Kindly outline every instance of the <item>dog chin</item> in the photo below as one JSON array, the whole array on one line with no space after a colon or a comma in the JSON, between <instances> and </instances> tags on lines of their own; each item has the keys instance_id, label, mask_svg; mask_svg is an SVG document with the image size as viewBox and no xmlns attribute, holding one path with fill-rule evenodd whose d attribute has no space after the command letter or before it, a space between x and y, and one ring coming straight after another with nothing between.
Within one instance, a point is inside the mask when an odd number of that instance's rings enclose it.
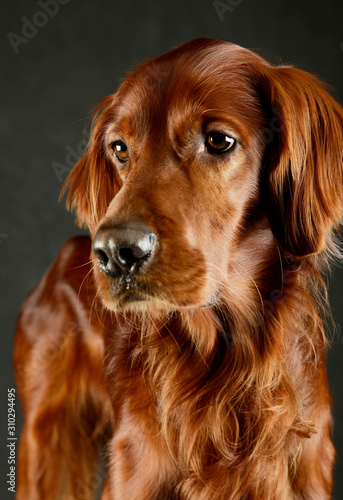
<instances>
[{"instance_id":1,"label":"dog chin","mask_svg":"<svg viewBox=\"0 0 343 500\"><path fill-rule=\"evenodd\" d=\"M199 300L199 297L193 299L189 297L183 301L164 298L156 295L141 291L135 287L130 287L129 289L121 290L118 294L118 288L115 287L105 293L101 293L102 299L105 306L109 309L115 311L148 312L163 312L170 313L179 310L203 308L212 306L217 303L223 290L218 290L210 296L210 298Z\"/></svg>"},{"instance_id":2,"label":"dog chin","mask_svg":"<svg viewBox=\"0 0 343 500\"><path fill-rule=\"evenodd\" d=\"M145 296L137 293L113 298L112 299L103 296L103 301L106 307L110 310L117 312L151 313L156 312L161 312L170 313L178 309L178 307L168 302L168 301L149 296Z\"/></svg>"}]
</instances>

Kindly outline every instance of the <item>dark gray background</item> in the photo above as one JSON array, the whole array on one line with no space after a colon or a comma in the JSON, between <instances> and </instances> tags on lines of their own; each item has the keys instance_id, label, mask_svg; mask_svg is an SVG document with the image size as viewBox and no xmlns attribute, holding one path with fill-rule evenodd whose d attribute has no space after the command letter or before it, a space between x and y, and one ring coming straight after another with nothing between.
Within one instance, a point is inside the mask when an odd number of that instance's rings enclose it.
<instances>
[{"instance_id":1,"label":"dark gray background","mask_svg":"<svg viewBox=\"0 0 343 500\"><path fill-rule=\"evenodd\" d=\"M266 55L277 54L283 62L292 63L318 75L336 89L335 96L343 102L343 2L339 0L276 1L272 0L222 0L234 7L220 19L211 0L136 1L114 0L110 1L72 0L59 7L59 12L35 33L26 44L21 43L16 54L7 36L10 31L21 36L24 22L22 18L45 23L36 13L42 9L37 0L2 1L0 38L2 59L1 72L1 94L2 108L0 121L2 145L0 158L1 164L0 204L1 340L0 359L1 381L0 408L1 441L0 452L1 498L10 498L5 484L7 471L6 425L7 413L7 388L14 385L12 362L12 344L16 318L20 304L55 257L60 246L68 237L76 233L72 217L57 201L61 184L52 167L55 161L67 166L76 159L67 156L69 152L81 146L82 134L89 113L96 100L114 91L123 76L143 58L155 56L186 40L201 36L225 39L253 49L263 49ZM329 374L335 406L335 420L334 437L339 457L343 457L343 438L342 421L343 392L342 383L343 347L337 334L328 357ZM343 271L335 268L330 288L331 303L337 323L343 325L342 299L343 289ZM337 458L335 499L343 498L343 475L342 458Z\"/></svg>"}]
</instances>

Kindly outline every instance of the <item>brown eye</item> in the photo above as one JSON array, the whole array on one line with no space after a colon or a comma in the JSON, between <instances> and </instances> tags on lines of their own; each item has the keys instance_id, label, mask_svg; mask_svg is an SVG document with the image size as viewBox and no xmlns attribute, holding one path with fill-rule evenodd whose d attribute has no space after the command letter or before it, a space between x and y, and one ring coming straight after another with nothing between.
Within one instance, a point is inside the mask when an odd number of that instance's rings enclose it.
<instances>
[{"instance_id":1,"label":"brown eye","mask_svg":"<svg viewBox=\"0 0 343 500\"><path fill-rule=\"evenodd\" d=\"M206 137L206 141L205 143L209 153L216 154L220 154L224 153L233 148L236 143L235 139L223 133L215 132L210 132Z\"/></svg>"},{"instance_id":2,"label":"brown eye","mask_svg":"<svg viewBox=\"0 0 343 500\"><path fill-rule=\"evenodd\" d=\"M120 162L126 162L129 158L129 154L128 149L126 145L123 141L119 140L118 140L113 143L112 144L111 146L117 158Z\"/></svg>"}]
</instances>

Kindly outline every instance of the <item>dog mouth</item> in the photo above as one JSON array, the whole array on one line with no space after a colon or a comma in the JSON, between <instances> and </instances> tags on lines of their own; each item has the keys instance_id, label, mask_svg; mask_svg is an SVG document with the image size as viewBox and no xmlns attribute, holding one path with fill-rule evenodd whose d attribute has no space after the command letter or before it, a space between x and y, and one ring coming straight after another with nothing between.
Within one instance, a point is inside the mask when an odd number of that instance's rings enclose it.
<instances>
[{"instance_id":1,"label":"dog mouth","mask_svg":"<svg viewBox=\"0 0 343 500\"><path fill-rule=\"evenodd\" d=\"M109 294L117 308L122 308L129 307L135 303L141 303L144 308L143 303L149 303L151 308L155 305L157 307L161 306L174 309L180 307L207 307L212 306L217 303L222 293L221 289L215 291L215 293L208 299L199 304L192 303L193 301L188 296L186 300L181 300L176 298L168 297L164 294L159 293L157 282L153 288L152 287L138 279L133 275L129 273L125 273L112 281L108 288Z\"/></svg>"},{"instance_id":2,"label":"dog mouth","mask_svg":"<svg viewBox=\"0 0 343 500\"><path fill-rule=\"evenodd\" d=\"M139 303L141 307L156 308L171 309L200 307L201 308L213 306L217 303L222 293L222 288L218 289L204 297L201 288L192 290L186 288L182 293L178 285L178 294L174 296L172 287L162 283L157 279L144 279L141 273L136 274L128 271L124 272L119 269L113 270L109 273L100 266L97 267L100 273L96 278L101 289L105 292L103 296L108 307L118 309L130 308L131 306L135 308L135 303ZM100 275L108 277L104 283ZM185 282L187 285L187 280L185 277Z\"/></svg>"},{"instance_id":3,"label":"dog mouth","mask_svg":"<svg viewBox=\"0 0 343 500\"><path fill-rule=\"evenodd\" d=\"M153 295L147 287L136 279L131 273L126 273L119 275L116 279L112 279L109 289L110 294L113 298L121 303L134 302L138 301L139 302L150 300L153 298Z\"/></svg>"}]
</instances>

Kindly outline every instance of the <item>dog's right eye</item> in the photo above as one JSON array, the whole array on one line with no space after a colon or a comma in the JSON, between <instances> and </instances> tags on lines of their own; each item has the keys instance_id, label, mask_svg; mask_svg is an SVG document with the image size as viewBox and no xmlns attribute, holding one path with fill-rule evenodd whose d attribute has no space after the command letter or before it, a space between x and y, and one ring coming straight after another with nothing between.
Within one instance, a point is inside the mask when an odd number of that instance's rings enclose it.
<instances>
[{"instance_id":1,"label":"dog's right eye","mask_svg":"<svg viewBox=\"0 0 343 500\"><path fill-rule=\"evenodd\" d=\"M113 150L115 155L119 161L124 163L124 162L128 161L129 157L129 153L127 145L122 141L120 140L116 140L118 141L113 142L111 146L112 150Z\"/></svg>"},{"instance_id":2,"label":"dog's right eye","mask_svg":"<svg viewBox=\"0 0 343 500\"><path fill-rule=\"evenodd\" d=\"M207 134L205 143L208 151L212 154L221 154L225 153L234 147L236 143L235 139L223 133L217 132L211 132Z\"/></svg>"}]
</instances>

